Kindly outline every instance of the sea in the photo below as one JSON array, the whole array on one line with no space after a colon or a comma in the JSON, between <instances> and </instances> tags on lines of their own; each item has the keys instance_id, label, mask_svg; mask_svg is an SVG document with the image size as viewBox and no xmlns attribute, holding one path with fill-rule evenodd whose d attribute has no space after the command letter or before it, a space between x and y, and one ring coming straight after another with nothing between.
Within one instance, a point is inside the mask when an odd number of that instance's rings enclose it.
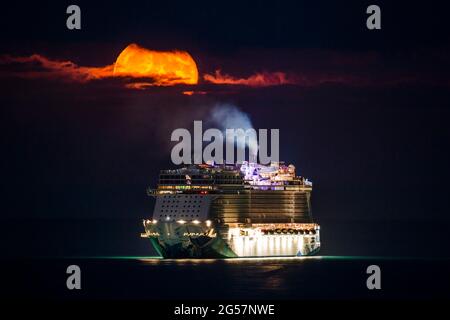
<instances>
[{"instance_id":1,"label":"sea","mask_svg":"<svg viewBox=\"0 0 450 320\"><path fill-rule=\"evenodd\" d=\"M396 221L375 223L358 222L336 223L326 222L322 224L322 250L319 255L310 257L211 259L160 259L152 249L148 240L141 238L142 226L140 219L44 220L2 220L2 244L0 297L9 299L94 300L110 299L119 300L171 300L184 301L207 300L335 300L450 299L450 257L448 247L450 237L447 225L422 222L409 224L407 229ZM79 266L81 290L69 290L67 286L68 266ZM367 282L372 273L367 269L374 265L380 268L379 289L368 289Z\"/></svg>"}]
</instances>

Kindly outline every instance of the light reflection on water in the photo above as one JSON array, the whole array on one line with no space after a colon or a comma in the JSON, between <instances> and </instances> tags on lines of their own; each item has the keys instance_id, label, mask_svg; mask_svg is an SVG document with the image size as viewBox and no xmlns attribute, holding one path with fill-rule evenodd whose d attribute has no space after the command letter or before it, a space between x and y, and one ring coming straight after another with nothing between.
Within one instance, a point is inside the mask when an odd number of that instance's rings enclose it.
<instances>
[{"instance_id":1,"label":"light reflection on water","mask_svg":"<svg viewBox=\"0 0 450 320\"><path fill-rule=\"evenodd\" d=\"M273 262L277 263L290 262L299 262L309 260L320 260L324 258L321 256L307 256L303 257L256 257L240 258L218 259L175 259L149 258L144 257L137 259L145 264L158 265L162 265L166 264L175 265L208 264L231 264L229 265L238 264L242 264L246 263L250 264L254 263Z\"/></svg>"},{"instance_id":2,"label":"light reflection on water","mask_svg":"<svg viewBox=\"0 0 450 320\"><path fill-rule=\"evenodd\" d=\"M391 257L356 256L312 256L292 257L255 257L220 259L158 259L141 257L138 262L144 266L153 267L157 270L166 270L172 274L179 272L187 277L196 278L195 285L207 274L212 274L216 277L220 276L220 282L210 284L226 286L235 294L245 296L250 289L255 295L259 294L263 296L281 296L288 297L295 296L298 287L307 287L311 290L320 290L312 285L316 272L324 269L331 265L336 266L342 262L348 267L347 262L366 265L367 261L390 260L403 260L411 258Z\"/></svg>"},{"instance_id":3,"label":"light reflection on water","mask_svg":"<svg viewBox=\"0 0 450 320\"><path fill-rule=\"evenodd\" d=\"M87 273L96 274L92 279L97 279L99 274L104 274L103 279L108 279L113 275L118 279L115 294L119 296L125 292L134 297L182 299L240 299L313 299L373 297L373 292L368 291L366 285L367 276L366 271L368 264L379 264L388 279L395 282L388 293L389 297L408 296L423 296L432 290L448 297L448 287L444 285L450 281L436 278L448 274L450 260L445 258L435 259L420 257L356 256L320 256L213 259L164 259L146 256L135 256L87 257L90 261L80 261ZM423 279L414 291L411 292L410 279ZM423 274L436 275L435 285L431 283ZM121 290L130 286L131 290ZM100 288L103 283L100 277Z\"/></svg>"},{"instance_id":4,"label":"light reflection on water","mask_svg":"<svg viewBox=\"0 0 450 320\"><path fill-rule=\"evenodd\" d=\"M269 262L278 263L299 263L307 261L319 261L323 260L332 261L334 260L339 261L339 260L343 261L347 260L351 261L366 260L411 260L424 259L419 257L410 257L366 256L290 256L288 257L246 257L222 259L167 259L151 257L130 257L130 259L136 259L144 263L158 265L164 264L179 265L202 264L215 264L213 263L234 265L235 264L248 264L271 263Z\"/></svg>"},{"instance_id":5,"label":"light reflection on water","mask_svg":"<svg viewBox=\"0 0 450 320\"><path fill-rule=\"evenodd\" d=\"M272 262L275 263L299 263L309 261L343 261L347 260L350 261L381 260L391 261L400 260L450 260L450 258L441 257L437 258L429 257L385 256L341 256L335 255L331 256L319 255L307 256L263 257L246 257L217 259L198 259L194 258L172 259L165 259L159 256L91 256L65 257L68 259L72 259L76 258L80 259L97 260L122 260L137 261L151 265L185 265L218 264L238 265L241 264L264 264Z\"/></svg>"}]
</instances>

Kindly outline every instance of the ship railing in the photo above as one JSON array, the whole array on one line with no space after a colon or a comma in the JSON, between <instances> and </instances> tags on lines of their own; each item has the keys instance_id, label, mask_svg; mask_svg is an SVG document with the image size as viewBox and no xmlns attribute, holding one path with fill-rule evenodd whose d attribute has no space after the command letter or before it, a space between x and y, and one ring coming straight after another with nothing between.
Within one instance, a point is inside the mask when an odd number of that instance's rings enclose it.
<instances>
[{"instance_id":1,"label":"ship railing","mask_svg":"<svg viewBox=\"0 0 450 320\"><path fill-rule=\"evenodd\" d=\"M311 186L297 184L299 185L246 185L245 187L246 189L255 190L279 191L300 191L311 190Z\"/></svg>"}]
</instances>

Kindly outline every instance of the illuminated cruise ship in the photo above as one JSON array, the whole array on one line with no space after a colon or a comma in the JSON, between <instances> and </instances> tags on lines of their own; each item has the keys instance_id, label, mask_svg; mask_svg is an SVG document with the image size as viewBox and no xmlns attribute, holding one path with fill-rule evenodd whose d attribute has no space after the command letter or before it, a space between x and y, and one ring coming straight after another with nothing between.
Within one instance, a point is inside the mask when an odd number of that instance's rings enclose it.
<instances>
[{"instance_id":1,"label":"illuminated cruise ship","mask_svg":"<svg viewBox=\"0 0 450 320\"><path fill-rule=\"evenodd\" d=\"M295 167L291 165L287 166L282 163L272 163L268 166L245 162L241 165L232 166L222 165L194 165L173 170L161 170L157 188L148 190L149 195L157 198L152 218L143 221L145 232L140 236L149 239L157 252L164 258L222 258L245 257L294 256L311 255L317 253L320 247L320 226L312 220L310 197L312 189L312 183L306 179L295 174Z\"/></svg>"}]
</instances>

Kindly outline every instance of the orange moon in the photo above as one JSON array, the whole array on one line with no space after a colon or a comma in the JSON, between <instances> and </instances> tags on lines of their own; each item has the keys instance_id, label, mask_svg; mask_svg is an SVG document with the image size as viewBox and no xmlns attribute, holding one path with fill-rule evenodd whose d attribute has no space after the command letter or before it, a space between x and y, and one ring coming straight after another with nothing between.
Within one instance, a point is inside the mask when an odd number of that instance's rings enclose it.
<instances>
[{"instance_id":1,"label":"orange moon","mask_svg":"<svg viewBox=\"0 0 450 320\"><path fill-rule=\"evenodd\" d=\"M118 77L149 78L153 78L153 85L166 86L181 84L187 84L192 85L198 83L198 71L196 63L189 53L184 51L154 51L143 48L134 43L129 45L120 53L115 62L113 74Z\"/></svg>"}]
</instances>

